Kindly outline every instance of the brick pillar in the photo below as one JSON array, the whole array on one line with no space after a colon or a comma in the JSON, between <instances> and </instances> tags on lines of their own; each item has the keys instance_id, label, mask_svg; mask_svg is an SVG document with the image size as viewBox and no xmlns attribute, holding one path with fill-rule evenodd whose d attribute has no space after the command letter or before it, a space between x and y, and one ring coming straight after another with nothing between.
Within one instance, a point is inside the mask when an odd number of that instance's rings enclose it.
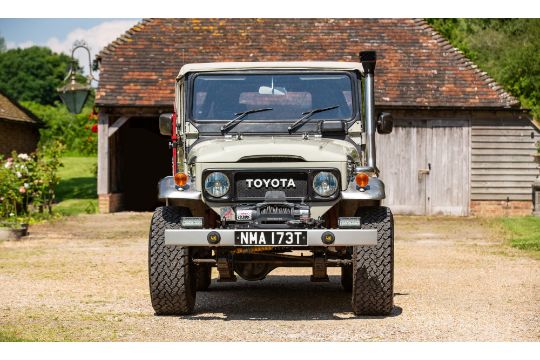
<instances>
[{"instance_id":1,"label":"brick pillar","mask_svg":"<svg viewBox=\"0 0 540 360\"><path fill-rule=\"evenodd\" d=\"M123 205L124 193L110 193L108 194L99 194L98 199L98 205L100 213L108 213L117 212L123 210L124 206Z\"/></svg>"}]
</instances>

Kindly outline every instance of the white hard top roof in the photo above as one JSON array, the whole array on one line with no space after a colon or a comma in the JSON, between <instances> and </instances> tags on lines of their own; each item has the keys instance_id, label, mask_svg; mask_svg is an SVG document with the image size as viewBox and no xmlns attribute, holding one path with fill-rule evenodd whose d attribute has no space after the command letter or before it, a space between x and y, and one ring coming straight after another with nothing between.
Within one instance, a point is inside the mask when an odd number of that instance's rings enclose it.
<instances>
[{"instance_id":1,"label":"white hard top roof","mask_svg":"<svg viewBox=\"0 0 540 360\"><path fill-rule=\"evenodd\" d=\"M306 62L222 62L185 64L181 69L177 79L181 78L186 74L192 72L228 71L229 70L302 70L306 69L313 70L356 70L363 74L363 69L361 63L357 62L304 61Z\"/></svg>"}]
</instances>

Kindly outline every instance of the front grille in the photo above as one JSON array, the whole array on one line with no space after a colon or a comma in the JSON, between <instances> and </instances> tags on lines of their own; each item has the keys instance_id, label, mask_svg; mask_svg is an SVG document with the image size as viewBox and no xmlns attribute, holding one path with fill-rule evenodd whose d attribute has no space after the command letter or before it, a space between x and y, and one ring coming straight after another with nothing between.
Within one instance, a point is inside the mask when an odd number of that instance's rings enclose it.
<instances>
[{"instance_id":1,"label":"front grille","mask_svg":"<svg viewBox=\"0 0 540 360\"><path fill-rule=\"evenodd\" d=\"M307 172L270 172L266 173L254 172L240 172L235 174L235 183L236 199L248 201L263 201L267 191L283 191L288 200L298 200L305 199L308 195L308 176Z\"/></svg>"}]
</instances>

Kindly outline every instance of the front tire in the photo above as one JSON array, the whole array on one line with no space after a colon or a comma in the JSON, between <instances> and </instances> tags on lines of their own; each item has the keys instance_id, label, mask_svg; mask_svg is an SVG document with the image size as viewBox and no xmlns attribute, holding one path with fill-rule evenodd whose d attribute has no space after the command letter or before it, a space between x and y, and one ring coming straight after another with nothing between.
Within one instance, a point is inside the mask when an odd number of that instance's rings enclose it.
<instances>
[{"instance_id":1,"label":"front tire","mask_svg":"<svg viewBox=\"0 0 540 360\"><path fill-rule=\"evenodd\" d=\"M388 207L366 207L357 209L356 216L361 217L362 229L377 229L377 246L358 246L353 248L353 273L352 304L353 312L357 315L371 315L380 316L389 315L393 308L394 242L394 228L393 215Z\"/></svg>"},{"instance_id":2,"label":"front tire","mask_svg":"<svg viewBox=\"0 0 540 360\"><path fill-rule=\"evenodd\" d=\"M182 217L190 216L189 209L163 206L156 209L151 222L149 241L149 279L151 302L156 315L184 315L193 313L196 294L196 277L195 270L190 258L190 249L186 247L171 247L164 244L164 235L165 229L180 229L180 222Z\"/></svg>"}]
</instances>

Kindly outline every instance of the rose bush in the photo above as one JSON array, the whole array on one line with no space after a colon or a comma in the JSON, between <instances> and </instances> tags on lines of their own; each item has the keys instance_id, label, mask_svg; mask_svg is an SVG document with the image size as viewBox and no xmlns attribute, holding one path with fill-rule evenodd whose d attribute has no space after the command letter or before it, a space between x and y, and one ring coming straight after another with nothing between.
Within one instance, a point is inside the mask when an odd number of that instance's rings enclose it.
<instances>
[{"instance_id":1,"label":"rose bush","mask_svg":"<svg viewBox=\"0 0 540 360\"><path fill-rule=\"evenodd\" d=\"M29 217L36 213L42 213L46 210L49 214L52 213L52 205L55 198L55 190L59 180L57 170L61 165L60 156L64 148L59 142L54 142L39 148L36 152L29 154L12 152L11 156L5 159L0 155L0 216L3 222L16 222L19 217Z\"/></svg>"}]
</instances>

